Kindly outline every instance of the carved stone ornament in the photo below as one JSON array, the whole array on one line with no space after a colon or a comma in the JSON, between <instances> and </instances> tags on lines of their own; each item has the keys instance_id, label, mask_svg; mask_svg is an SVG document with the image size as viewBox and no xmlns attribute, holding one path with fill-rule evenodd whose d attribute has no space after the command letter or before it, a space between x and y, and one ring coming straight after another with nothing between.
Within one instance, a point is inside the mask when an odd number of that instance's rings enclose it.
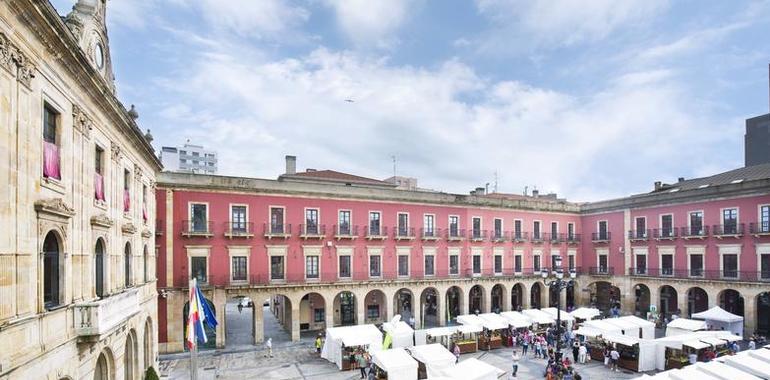
<instances>
[{"instance_id":1,"label":"carved stone ornament","mask_svg":"<svg viewBox=\"0 0 770 380\"><path fill-rule=\"evenodd\" d=\"M150 238L152 236L152 232L150 230L145 228L142 232L141 235L143 238Z\"/></svg>"},{"instance_id":2,"label":"carved stone ornament","mask_svg":"<svg viewBox=\"0 0 770 380\"><path fill-rule=\"evenodd\" d=\"M121 150L120 146L116 143L115 142L111 142L111 156L114 161L118 161L120 160Z\"/></svg>"},{"instance_id":3,"label":"carved stone ornament","mask_svg":"<svg viewBox=\"0 0 770 380\"><path fill-rule=\"evenodd\" d=\"M0 32L0 65L16 76L17 80L26 86L31 88L31 80L35 77L36 67L27 56L12 43L4 33Z\"/></svg>"},{"instance_id":4,"label":"carved stone ornament","mask_svg":"<svg viewBox=\"0 0 770 380\"><path fill-rule=\"evenodd\" d=\"M149 188L153 191L157 189L157 185L156 181L150 180L149 183Z\"/></svg>"},{"instance_id":5,"label":"carved stone ornament","mask_svg":"<svg viewBox=\"0 0 770 380\"><path fill-rule=\"evenodd\" d=\"M90 132L93 128L93 121L84 111L79 105L73 104L72 109L73 121L73 125L75 128L77 130L87 138L90 138Z\"/></svg>"},{"instance_id":6,"label":"carved stone ornament","mask_svg":"<svg viewBox=\"0 0 770 380\"><path fill-rule=\"evenodd\" d=\"M143 176L143 173L141 169L138 165L135 164L134 167L134 177L137 182L140 182Z\"/></svg>"},{"instance_id":7,"label":"carved stone ornament","mask_svg":"<svg viewBox=\"0 0 770 380\"><path fill-rule=\"evenodd\" d=\"M64 218L70 218L75 214L75 210L64 202L62 198L52 198L48 199L43 199L39 200L34 203L35 210L39 213L51 214L57 216Z\"/></svg>"},{"instance_id":8,"label":"carved stone ornament","mask_svg":"<svg viewBox=\"0 0 770 380\"><path fill-rule=\"evenodd\" d=\"M114 223L112 219L110 219L107 215L103 214L100 214L92 216L90 221L92 226L96 226L106 228L110 228Z\"/></svg>"},{"instance_id":9,"label":"carved stone ornament","mask_svg":"<svg viewBox=\"0 0 770 380\"><path fill-rule=\"evenodd\" d=\"M137 229L135 225L132 223L126 223L122 225L122 232L125 234L132 234L136 233Z\"/></svg>"}]
</instances>

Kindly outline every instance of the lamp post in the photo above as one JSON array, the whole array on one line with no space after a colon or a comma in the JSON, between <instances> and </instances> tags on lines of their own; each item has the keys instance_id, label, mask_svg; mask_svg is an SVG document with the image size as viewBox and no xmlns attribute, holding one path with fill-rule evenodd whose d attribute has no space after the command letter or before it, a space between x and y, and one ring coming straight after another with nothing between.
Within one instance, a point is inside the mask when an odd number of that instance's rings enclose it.
<instances>
[{"instance_id":1,"label":"lamp post","mask_svg":"<svg viewBox=\"0 0 770 380\"><path fill-rule=\"evenodd\" d=\"M562 330L560 314L561 307L560 298L561 291L569 287L574 285L576 274L574 270L570 270L569 275L569 280L565 280L562 268L562 259L560 255L554 258L555 267L550 271L545 268L542 269L541 274L545 284L550 290L555 291L557 298L557 316L556 339L556 345L555 349L557 360L561 358L561 342ZM549 281L548 278L552 275L553 279Z\"/></svg>"}]
</instances>

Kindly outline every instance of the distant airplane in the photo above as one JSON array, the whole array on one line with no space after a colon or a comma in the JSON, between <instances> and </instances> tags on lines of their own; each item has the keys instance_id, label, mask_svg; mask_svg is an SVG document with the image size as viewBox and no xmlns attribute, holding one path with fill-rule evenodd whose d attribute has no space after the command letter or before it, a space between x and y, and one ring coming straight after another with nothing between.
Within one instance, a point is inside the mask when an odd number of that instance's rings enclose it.
<instances>
[{"instance_id":1,"label":"distant airplane","mask_svg":"<svg viewBox=\"0 0 770 380\"><path fill-rule=\"evenodd\" d=\"M347 102L352 103L355 101L352 99L345 99L344 101Z\"/></svg>"}]
</instances>

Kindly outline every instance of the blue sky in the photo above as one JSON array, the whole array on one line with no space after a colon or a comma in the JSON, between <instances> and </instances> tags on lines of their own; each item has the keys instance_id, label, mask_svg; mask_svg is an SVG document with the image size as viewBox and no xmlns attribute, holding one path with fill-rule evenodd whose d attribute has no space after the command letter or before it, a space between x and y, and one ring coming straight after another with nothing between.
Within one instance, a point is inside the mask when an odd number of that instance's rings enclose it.
<instances>
[{"instance_id":1,"label":"blue sky","mask_svg":"<svg viewBox=\"0 0 770 380\"><path fill-rule=\"evenodd\" d=\"M770 57L770 1L744 1L568 0L480 0L474 1L342 0L109 0L108 27L119 98L126 104L137 104L142 128L151 128L156 145L177 145L188 139L220 152L220 174L274 178L283 172L283 155L298 155L298 168L333 169L381 179L392 175L391 155L397 157L397 174L417 177L421 187L462 193L498 179L498 192L522 193L524 186L555 192L574 201L595 200L649 191L654 181L707 175L743 166L744 119L768 112L768 64ZM61 15L68 12L75 0L53 0Z\"/></svg>"}]
</instances>

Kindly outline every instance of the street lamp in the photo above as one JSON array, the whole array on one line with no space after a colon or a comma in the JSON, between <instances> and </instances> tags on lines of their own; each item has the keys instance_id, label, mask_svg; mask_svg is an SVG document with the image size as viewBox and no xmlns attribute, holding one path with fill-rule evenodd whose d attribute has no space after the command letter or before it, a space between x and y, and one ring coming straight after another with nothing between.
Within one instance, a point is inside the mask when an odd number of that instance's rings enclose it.
<instances>
[{"instance_id":1,"label":"street lamp","mask_svg":"<svg viewBox=\"0 0 770 380\"><path fill-rule=\"evenodd\" d=\"M550 290L555 291L557 298L557 316L556 339L556 345L555 349L557 360L561 358L561 340L562 330L560 314L561 307L560 300L560 294L562 290L574 285L575 283L576 272L573 270L569 270L569 280L565 280L562 268L562 259L560 255L554 257L554 263L555 267L550 271L546 268L542 269L541 274L545 284ZM548 279L551 274L555 278L549 281ZM548 293L553 294L553 292Z\"/></svg>"}]
</instances>

